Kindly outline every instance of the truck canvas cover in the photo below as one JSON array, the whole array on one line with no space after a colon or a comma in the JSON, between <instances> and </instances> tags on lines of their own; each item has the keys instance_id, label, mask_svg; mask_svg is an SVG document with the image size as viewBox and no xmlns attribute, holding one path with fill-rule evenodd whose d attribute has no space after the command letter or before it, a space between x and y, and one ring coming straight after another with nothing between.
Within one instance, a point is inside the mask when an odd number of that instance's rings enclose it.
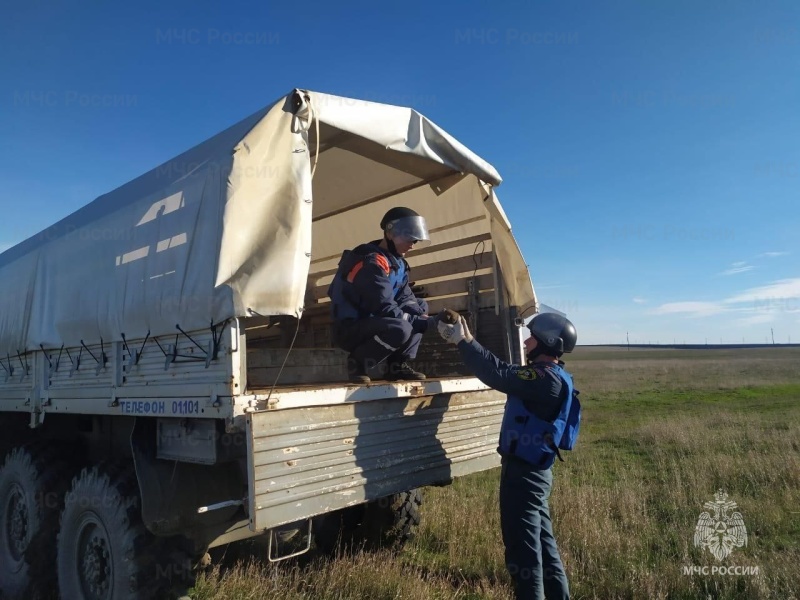
<instances>
[{"instance_id":1,"label":"truck canvas cover","mask_svg":"<svg viewBox=\"0 0 800 600\"><path fill-rule=\"evenodd\" d=\"M122 333L133 339L175 333L176 324L187 331L200 330L234 317L301 314L311 291L324 289L343 249L380 236L379 219L391 205L410 206L426 217L433 241L432 251L419 259L424 264L450 259L466 250L454 242L472 237L489 240L502 274L507 304L524 308L537 303L528 271L492 188L502 181L496 170L415 110L296 89L288 95L175 158L94 201L39 234L0 254L0 354L90 343L118 341Z\"/></svg>"}]
</instances>

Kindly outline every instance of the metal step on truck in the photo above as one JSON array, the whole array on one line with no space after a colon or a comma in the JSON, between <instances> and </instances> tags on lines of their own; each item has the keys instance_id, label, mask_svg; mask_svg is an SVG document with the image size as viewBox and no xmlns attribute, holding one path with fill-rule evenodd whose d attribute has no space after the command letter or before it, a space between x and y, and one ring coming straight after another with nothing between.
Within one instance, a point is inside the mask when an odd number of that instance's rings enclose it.
<instances>
[{"instance_id":1,"label":"metal step on truck","mask_svg":"<svg viewBox=\"0 0 800 600\"><path fill-rule=\"evenodd\" d=\"M210 549L254 537L263 542L265 560L277 561L315 547L331 552L345 541L365 547L400 546L418 521L422 489L500 465L496 449L504 398L465 371L455 350L428 331L413 366L428 375L425 380L354 385L347 380L346 354L331 344L328 287L343 250L380 236L379 219L391 206L408 206L426 217L432 244L408 254L412 279L434 313L447 306L466 315L478 340L506 360L521 361L520 317L538 306L528 270L494 191L501 181L498 171L415 110L297 89L228 129L111 192L0 255L0 596L11 599L59 594L64 600L168 597L190 581L194 569Z\"/></svg>"}]
</instances>

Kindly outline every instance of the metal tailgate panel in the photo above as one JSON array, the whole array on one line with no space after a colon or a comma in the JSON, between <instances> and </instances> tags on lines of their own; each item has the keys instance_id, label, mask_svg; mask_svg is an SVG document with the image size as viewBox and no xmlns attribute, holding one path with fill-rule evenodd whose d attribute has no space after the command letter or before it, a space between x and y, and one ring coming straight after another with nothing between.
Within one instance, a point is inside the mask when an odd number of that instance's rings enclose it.
<instances>
[{"instance_id":1,"label":"metal tailgate panel","mask_svg":"<svg viewBox=\"0 0 800 600\"><path fill-rule=\"evenodd\" d=\"M415 398L388 398L332 405L256 412L247 415L251 529L259 531L417 487L448 482L453 478L500 466L496 450L505 397L493 390L458 393L446 393Z\"/></svg>"}]
</instances>

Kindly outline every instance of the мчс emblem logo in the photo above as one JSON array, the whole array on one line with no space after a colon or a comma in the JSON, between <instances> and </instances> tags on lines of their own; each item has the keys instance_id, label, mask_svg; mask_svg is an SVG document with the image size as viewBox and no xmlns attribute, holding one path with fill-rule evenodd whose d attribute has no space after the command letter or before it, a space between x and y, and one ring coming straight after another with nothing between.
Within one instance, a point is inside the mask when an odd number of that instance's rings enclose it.
<instances>
[{"instance_id":1,"label":"\u043c\u0447\u0441 emblem logo","mask_svg":"<svg viewBox=\"0 0 800 600\"><path fill-rule=\"evenodd\" d=\"M707 548L717 560L722 560L730 554L734 548L745 546L747 542L747 532L740 512L730 512L737 508L736 502L729 500L727 493L722 490L718 490L715 495L715 501L704 503L704 508L713 511L713 515L708 512L701 513L696 526L694 537L694 543L696 547Z\"/></svg>"}]
</instances>

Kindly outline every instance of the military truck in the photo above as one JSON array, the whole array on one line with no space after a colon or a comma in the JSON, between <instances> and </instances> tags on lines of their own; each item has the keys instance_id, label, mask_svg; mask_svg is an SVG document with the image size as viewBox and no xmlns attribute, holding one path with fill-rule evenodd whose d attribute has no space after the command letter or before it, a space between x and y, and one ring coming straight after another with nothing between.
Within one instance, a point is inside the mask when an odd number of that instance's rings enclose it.
<instances>
[{"instance_id":1,"label":"military truck","mask_svg":"<svg viewBox=\"0 0 800 600\"><path fill-rule=\"evenodd\" d=\"M433 243L407 255L416 291L428 299L431 314L447 306L465 314L477 339L506 360L521 361L520 317L538 307L529 273L494 190L502 181L494 168L432 122L412 109L297 89L222 132L98 199L0 255L0 591L8 598L25 598L57 589L63 599L163 597L182 584L208 550L257 536L267 560L277 561L316 547L329 552L344 540L373 547L402 544L418 521L422 488L498 466L497 439L505 398L465 372L456 352L429 331L413 366L429 376L423 380L354 385L347 381L346 354L332 346L327 288L344 249L380 237L379 218L392 206L408 206L426 217Z\"/></svg>"}]
</instances>

